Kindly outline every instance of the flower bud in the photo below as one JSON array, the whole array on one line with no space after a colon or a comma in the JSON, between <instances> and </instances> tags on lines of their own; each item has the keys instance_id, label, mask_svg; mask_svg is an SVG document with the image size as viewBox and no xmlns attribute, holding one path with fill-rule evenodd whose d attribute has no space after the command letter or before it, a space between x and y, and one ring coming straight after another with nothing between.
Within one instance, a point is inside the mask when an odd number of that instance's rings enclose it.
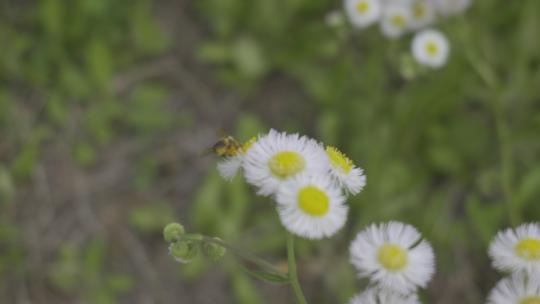
<instances>
[{"instance_id":1,"label":"flower bud","mask_svg":"<svg viewBox=\"0 0 540 304\"><path fill-rule=\"evenodd\" d=\"M219 260L220 258L224 256L226 252L226 248L223 246L216 243L210 242L207 242L203 243L202 248L203 252L210 258L215 261ZM216 237L215 239L220 241L222 240Z\"/></svg>"},{"instance_id":2,"label":"flower bud","mask_svg":"<svg viewBox=\"0 0 540 304\"><path fill-rule=\"evenodd\" d=\"M185 233L184 227L181 224L177 223L170 223L164 228L163 233L165 241L170 242L174 242L179 240L181 236Z\"/></svg>"},{"instance_id":3,"label":"flower bud","mask_svg":"<svg viewBox=\"0 0 540 304\"><path fill-rule=\"evenodd\" d=\"M181 241L175 242L170 244L169 248L169 252L173 257L177 261L181 263L188 263L192 260L197 256L199 250L198 243L190 241Z\"/></svg>"}]
</instances>

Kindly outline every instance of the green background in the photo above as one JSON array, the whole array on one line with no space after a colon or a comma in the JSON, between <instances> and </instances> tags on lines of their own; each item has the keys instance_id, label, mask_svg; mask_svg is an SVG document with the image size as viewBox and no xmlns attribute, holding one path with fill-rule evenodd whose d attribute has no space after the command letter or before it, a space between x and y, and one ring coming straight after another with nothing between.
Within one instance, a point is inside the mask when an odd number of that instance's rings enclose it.
<instances>
[{"instance_id":1,"label":"green background","mask_svg":"<svg viewBox=\"0 0 540 304\"><path fill-rule=\"evenodd\" d=\"M1 0L0 7L0 303L294 303L288 286L264 283L248 276L231 254L217 264L202 258L182 266L167 255L167 246L161 237L161 228L170 221L181 221L188 230L214 236L261 255L281 267L285 262L284 233L271 202L258 196L238 178L227 184L215 171L216 157L201 155L218 139L221 129L243 140L272 128L310 135L347 153L368 175L364 192L349 200L351 211L345 228L330 240L298 242L299 275L309 303L344 303L367 283L357 278L348 260L348 247L355 234L371 222L398 220L414 224L433 244L437 258L437 275L421 296L425 303L483 303L487 293L502 275L491 268L485 250L497 230L540 218L540 1L515 1L477 0L466 14L439 21L437 25L448 37L452 49L448 64L438 71L416 67L409 53L411 34L390 42L376 27L354 32L345 24L333 28L324 22L326 14L341 7L340 1L320 0L245 1L241 0L39 0Z\"/></svg>"}]
</instances>

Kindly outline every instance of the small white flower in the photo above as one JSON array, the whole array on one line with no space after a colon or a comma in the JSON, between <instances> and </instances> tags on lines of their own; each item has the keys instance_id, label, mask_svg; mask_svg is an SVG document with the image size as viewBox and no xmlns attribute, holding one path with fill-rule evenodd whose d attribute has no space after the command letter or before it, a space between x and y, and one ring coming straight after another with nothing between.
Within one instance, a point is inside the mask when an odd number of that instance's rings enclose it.
<instances>
[{"instance_id":1,"label":"small white flower","mask_svg":"<svg viewBox=\"0 0 540 304\"><path fill-rule=\"evenodd\" d=\"M363 174L363 170L355 166L354 164L349 158L336 148L328 146L326 149L326 153L328 157L330 164L330 172L339 185L343 187L346 191L354 195L358 193L362 190L366 183L366 178Z\"/></svg>"},{"instance_id":2,"label":"small white flower","mask_svg":"<svg viewBox=\"0 0 540 304\"><path fill-rule=\"evenodd\" d=\"M413 30L417 30L425 27L431 24L435 21L436 17L436 12L434 6L430 0L415 0L411 5L411 19L409 24L409 28Z\"/></svg>"},{"instance_id":3,"label":"small white flower","mask_svg":"<svg viewBox=\"0 0 540 304\"><path fill-rule=\"evenodd\" d=\"M363 28L368 26L376 22L380 18L382 5L380 0L345 0L344 4L347 15L351 23L355 26L359 28Z\"/></svg>"},{"instance_id":4,"label":"small white flower","mask_svg":"<svg viewBox=\"0 0 540 304\"><path fill-rule=\"evenodd\" d=\"M441 15L445 16L449 16L459 14L463 12L471 5L472 1L473 0L434 0L435 5L437 10Z\"/></svg>"},{"instance_id":5,"label":"small white flower","mask_svg":"<svg viewBox=\"0 0 540 304\"><path fill-rule=\"evenodd\" d=\"M420 304L417 294L415 293L407 295L403 295L395 292L378 288L372 287L359 294L358 294L349 301L349 304Z\"/></svg>"},{"instance_id":6,"label":"small white flower","mask_svg":"<svg viewBox=\"0 0 540 304\"><path fill-rule=\"evenodd\" d=\"M246 153L250 149L257 139L254 137L247 141L248 142L243 143L239 150L237 155L228 157L224 157L218 164L217 167L220 174L223 178L229 181L233 179L241 168Z\"/></svg>"},{"instance_id":7,"label":"small white flower","mask_svg":"<svg viewBox=\"0 0 540 304\"><path fill-rule=\"evenodd\" d=\"M268 134L259 138L253 145L245 155L242 165L247 182L258 187L258 194L266 196L274 194L282 183L293 177L302 173L317 174L326 174L329 169L329 165L324 150L320 144L314 140L297 134L292 134L280 133L272 129Z\"/></svg>"},{"instance_id":8,"label":"small white flower","mask_svg":"<svg viewBox=\"0 0 540 304\"><path fill-rule=\"evenodd\" d=\"M390 4L391 5L387 5L383 12L380 24L382 33L386 36L390 38L396 38L400 36L405 33L408 28L411 18L411 11L410 6Z\"/></svg>"},{"instance_id":9,"label":"small white flower","mask_svg":"<svg viewBox=\"0 0 540 304\"><path fill-rule=\"evenodd\" d=\"M535 304L540 303L540 278L528 276L522 273L518 274L515 274L510 277L505 278L499 281L489 294L487 304Z\"/></svg>"},{"instance_id":10,"label":"small white flower","mask_svg":"<svg viewBox=\"0 0 540 304\"><path fill-rule=\"evenodd\" d=\"M299 236L311 239L318 239L331 236L344 226L349 208L345 204L345 198L342 194L341 189L336 186L327 175L309 175L303 174L292 179L281 185L276 195L276 200L278 204L278 210L281 222L289 231Z\"/></svg>"},{"instance_id":11,"label":"small white flower","mask_svg":"<svg viewBox=\"0 0 540 304\"><path fill-rule=\"evenodd\" d=\"M489 254L493 261L493 266L502 271L512 271L510 272L525 271L540 276L540 226L536 223L530 223L521 225L515 229L507 229L498 233L490 245L489 250Z\"/></svg>"},{"instance_id":12,"label":"small white flower","mask_svg":"<svg viewBox=\"0 0 540 304\"><path fill-rule=\"evenodd\" d=\"M421 235L413 226L397 222L391 222L384 224L372 225L360 232L350 246L351 263L358 269L360 277L369 277L371 282L378 284L382 288L389 289L401 293L409 293L414 291L419 287L425 287L433 275L435 263L433 251L430 244L426 241L421 239Z\"/></svg>"},{"instance_id":13,"label":"small white flower","mask_svg":"<svg viewBox=\"0 0 540 304\"><path fill-rule=\"evenodd\" d=\"M444 65L447 61L449 53L449 47L447 39L441 32L431 29L424 30L416 34L412 42L411 50L412 49L413 56L417 62L434 68L438 68Z\"/></svg>"}]
</instances>

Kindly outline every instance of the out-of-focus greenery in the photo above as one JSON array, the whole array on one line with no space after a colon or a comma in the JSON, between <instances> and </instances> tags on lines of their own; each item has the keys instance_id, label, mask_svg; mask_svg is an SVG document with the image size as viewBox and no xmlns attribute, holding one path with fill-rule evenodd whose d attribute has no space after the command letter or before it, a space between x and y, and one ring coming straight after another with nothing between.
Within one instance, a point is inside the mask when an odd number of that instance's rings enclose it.
<instances>
[{"instance_id":1,"label":"out-of-focus greenery","mask_svg":"<svg viewBox=\"0 0 540 304\"><path fill-rule=\"evenodd\" d=\"M400 220L416 225L436 248L438 276L421 297L428 303L481 303L498 276L489 266L485 248L497 229L512 225L508 210L514 211L519 222L538 220L540 191L540 39L540 2L531 0L500 3L495 0L477 0L466 14L439 21L437 27L447 34L452 48L448 65L439 70L414 69L411 74L409 48L410 34L394 42L383 38L375 27L361 32L326 25L324 17L342 3L326 0L276 0L272 1L200 0L184 7L199 20L206 36L203 42L192 46L198 64L212 66L216 81L249 101L271 80L282 77L303 94L306 117L291 117L288 112L279 113L281 125L269 125L264 106L248 114L237 108L236 137L244 140L271 127L308 134L339 147L366 171L368 183L363 193L350 200L351 212L345 229L334 238L318 242L301 241L298 248L300 277L310 303L343 303L366 283L357 279L348 261L348 243L361 228L374 221ZM142 141L182 127L199 117L177 117L164 107L171 89L158 81L147 81L126 87L125 71L136 71L140 62L173 51L175 43L158 26L151 9L162 4L155 0L42 0L38 1L8 1L0 5L0 203L0 297L13 295L2 285L10 279L34 276L22 241L25 231L16 221L17 205L49 143L65 142L77 164L84 169L107 157L102 152L120 138L131 137ZM257 197L239 177L231 183L224 182L212 168L194 192L185 229L216 236L268 258L279 265L284 259L284 233L270 201ZM53 260L46 276L50 289L86 303L117 303L136 288L140 279L109 268L108 257L120 250L105 234L81 247L64 243L49 259ZM174 202L151 198L146 205L125 210L127 222L142 238L156 235L164 224L175 219ZM222 268L233 303L275 303L263 286L248 276L233 257L227 255ZM156 185L160 173L158 161L150 156L137 161L133 187L141 192ZM181 266L177 284L190 284L216 268L213 262L198 258L193 263ZM491 86L478 74L487 68L496 78L496 86Z\"/></svg>"}]
</instances>

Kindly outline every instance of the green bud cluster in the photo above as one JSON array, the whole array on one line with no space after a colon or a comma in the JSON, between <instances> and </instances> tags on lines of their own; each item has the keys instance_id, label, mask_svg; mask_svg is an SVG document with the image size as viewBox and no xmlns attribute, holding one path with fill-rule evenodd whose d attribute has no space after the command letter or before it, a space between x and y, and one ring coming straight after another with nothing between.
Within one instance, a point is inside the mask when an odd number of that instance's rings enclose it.
<instances>
[{"instance_id":1,"label":"green bud cluster","mask_svg":"<svg viewBox=\"0 0 540 304\"><path fill-rule=\"evenodd\" d=\"M196 257L201 252L211 259L215 261L224 256L226 252L226 248L219 243L223 242L218 238L211 239L200 234L187 234L183 226L178 223L170 223L163 229L163 235L166 242L170 243L169 248L169 252L174 259L182 263L188 263Z\"/></svg>"}]
</instances>

